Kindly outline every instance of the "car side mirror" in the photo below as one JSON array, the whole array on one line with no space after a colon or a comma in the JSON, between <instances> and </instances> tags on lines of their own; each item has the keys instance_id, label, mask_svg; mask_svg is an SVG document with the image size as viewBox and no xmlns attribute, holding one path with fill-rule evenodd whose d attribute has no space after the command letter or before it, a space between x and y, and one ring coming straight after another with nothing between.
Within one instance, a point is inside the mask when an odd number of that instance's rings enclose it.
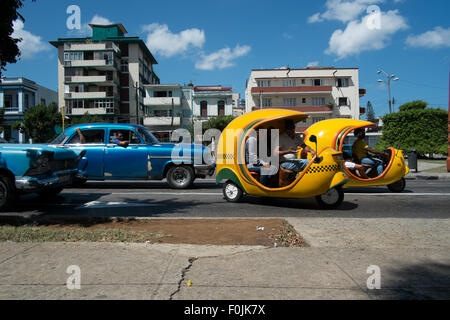
<instances>
[{"instance_id":1,"label":"car side mirror","mask_svg":"<svg viewBox=\"0 0 450 320\"><path fill-rule=\"evenodd\" d=\"M318 143L317 136L313 135L312 134L309 138L310 142L311 142L315 143L316 147L315 150L317 155L318 151Z\"/></svg>"}]
</instances>

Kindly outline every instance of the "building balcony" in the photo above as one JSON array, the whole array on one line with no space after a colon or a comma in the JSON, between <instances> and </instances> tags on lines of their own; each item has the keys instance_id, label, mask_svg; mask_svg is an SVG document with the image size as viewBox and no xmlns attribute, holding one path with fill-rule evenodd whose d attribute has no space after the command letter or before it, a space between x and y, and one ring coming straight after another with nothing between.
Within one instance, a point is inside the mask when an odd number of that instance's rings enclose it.
<instances>
[{"instance_id":1,"label":"building balcony","mask_svg":"<svg viewBox=\"0 0 450 320\"><path fill-rule=\"evenodd\" d=\"M108 97L106 92L73 92L71 93L65 93L65 98L68 99L103 99Z\"/></svg>"},{"instance_id":2,"label":"building balcony","mask_svg":"<svg viewBox=\"0 0 450 320\"><path fill-rule=\"evenodd\" d=\"M303 106L287 107L283 106L279 107L265 107L261 109L282 109L289 110L306 113L310 114L321 113L319 114L329 113L333 113L333 108L326 105L322 106ZM252 111L260 110L261 108L258 107L254 107Z\"/></svg>"},{"instance_id":3,"label":"building balcony","mask_svg":"<svg viewBox=\"0 0 450 320\"><path fill-rule=\"evenodd\" d=\"M179 97L165 97L159 98L151 97L147 97L145 98L144 99L144 105L147 106L151 107L162 106L166 106L171 107L172 105L176 107L182 106L181 105L181 98Z\"/></svg>"},{"instance_id":4,"label":"building balcony","mask_svg":"<svg viewBox=\"0 0 450 320\"><path fill-rule=\"evenodd\" d=\"M181 124L181 118L179 117L145 117L144 120L144 125L147 126L180 126Z\"/></svg>"},{"instance_id":5,"label":"building balcony","mask_svg":"<svg viewBox=\"0 0 450 320\"><path fill-rule=\"evenodd\" d=\"M87 113L90 115L109 115L116 114L117 110L114 108L72 108L70 111L69 115L77 116L81 116L86 114Z\"/></svg>"},{"instance_id":6,"label":"building balcony","mask_svg":"<svg viewBox=\"0 0 450 320\"><path fill-rule=\"evenodd\" d=\"M64 66L67 67L81 67L94 68L104 70L117 70L117 67L115 63L111 60L72 60L70 61L65 61Z\"/></svg>"},{"instance_id":7,"label":"building balcony","mask_svg":"<svg viewBox=\"0 0 450 320\"><path fill-rule=\"evenodd\" d=\"M120 80L116 77L111 77L104 75L98 75L94 76L66 76L65 79L65 83L70 84L76 84L74 83L81 84L87 84L92 83L90 84L105 85L110 85L117 84Z\"/></svg>"},{"instance_id":8,"label":"building balcony","mask_svg":"<svg viewBox=\"0 0 450 320\"><path fill-rule=\"evenodd\" d=\"M305 95L306 94L318 94L323 93L332 94L332 86L296 86L294 87L253 87L251 90L252 95L256 96L261 95L284 95L288 94L292 95L299 94Z\"/></svg>"},{"instance_id":9,"label":"building balcony","mask_svg":"<svg viewBox=\"0 0 450 320\"><path fill-rule=\"evenodd\" d=\"M100 51L113 50L118 53L120 53L120 50L118 46L111 42L108 42L104 43L65 43L64 46L64 50L67 51Z\"/></svg>"}]
</instances>

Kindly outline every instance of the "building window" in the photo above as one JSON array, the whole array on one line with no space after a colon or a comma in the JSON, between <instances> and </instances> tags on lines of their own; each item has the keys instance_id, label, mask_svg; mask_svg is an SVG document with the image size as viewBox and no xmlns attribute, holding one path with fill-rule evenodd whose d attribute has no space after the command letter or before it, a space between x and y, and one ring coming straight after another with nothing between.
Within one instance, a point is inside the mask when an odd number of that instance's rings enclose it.
<instances>
[{"instance_id":1,"label":"building window","mask_svg":"<svg viewBox=\"0 0 450 320\"><path fill-rule=\"evenodd\" d=\"M348 106L349 104L348 102L348 98L344 97L343 98L339 98L338 103L339 106Z\"/></svg>"},{"instance_id":2,"label":"building window","mask_svg":"<svg viewBox=\"0 0 450 320\"><path fill-rule=\"evenodd\" d=\"M302 104L306 104L307 102L306 98L302 98Z\"/></svg>"},{"instance_id":3,"label":"building window","mask_svg":"<svg viewBox=\"0 0 450 320\"><path fill-rule=\"evenodd\" d=\"M312 105L315 106L324 106L325 104L325 98L313 98L312 101Z\"/></svg>"},{"instance_id":4,"label":"building window","mask_svg":"<svg viewBox=\"0 0 450 320\"><path fill-rule=\"evenodd\" d=\"M42 105L46 105L46 100L42 98L40 104Z\"/></svg>"},{"instance_id":5,"label":"building window","mask_svg":"<svg viewBox=\"0 0 450 320\"><path fill-rule=\"evenodd\" d=\"M338 87L348 87L349 85L349 79L347 78L338 78L336 82L337 82L336 85Z\"/></svg>"},{"instance_id":6,"label":"building window","mask_svg":"<svg viewBox=\"0 0 450 320\"><path fill-rule=\"evenodd\" d=\"M306 84L306 80L305 79L301 79L301 84L304 85Z\"/></svg>"},{"instance_id":7,"label":"building window","mask_svg":"<svg viewBox=\"0 0 450 320\"><path fill-rule=\"evenodd\" d=\"M4 98L4 107L7 108L12 108L12 95L5 95Z\"/></svg>"},{"instance_id":8,"label":"building window","mask_svg":"<svg viewBox=\"0 0 450 320\"><path fill-rule=\"evenodd\" d=\"M286 79L288 80L283 80L283 86L286 87L292 87L296 86L296 80L294 79Z\"/></svg>"},{"instance_id":9,"label":"building window","mask_svg":"<svg viewBox=\"0 0 450 320\"><path fill-rule=\"evenodd\" d=\"M313 79L312 81L312 85L315 86L321 86L322 84L322 80L320 79Z\"/></svg>"},{"instance_id":10,"label":"building window","mask_svg":"<svg viewBox=\"0 0 450 320\"><path fill-rule=\"evenodd\" d=\"M271 81L269 80L257 80L257 86L260 87L271 87Z\"/></svg>"},{"instance_id":11,"label":"building window","mask_svg":"<svg viewBox=\"0 0 450 320\"><path fill-rule=\"evenodd\" d=\"M29 107L29 97L26 93L24 96L24 107L27 108Z\"/></svg>"},{"instance_id":12,"label":"building window","mask_svg":"<svg viewBox=\"0 0 450 320\"><path fill-rule=\"evenodd\" d=\"M295 107L297 105L296 100L295 98L284 98L283 101L283 105L287 107Z\"/></svg>"},{"instance_id":13,"label":"building window","mask_svg":"<svg viewBox=\"0 0 450 320\"><path fill-rule=\"evenodd\" d=\"M65 52L64 55L64 61L81 60L83 60L83 52Z\"/></svg>"},{"instance_id":14,"label":"building window","mask_svg":"<svg viewBox=\"0 0 450 320\"><path fill-rule=\"evenodd\" d=\"M223 101L218 101L218 115L220 116L224 116L225 114L225 102Z\"/></svg>"},{"instance_id":15,"label":"building window","mask_svg":"<svg viewBox=\"0 0 450 320\"><path fill-rule=\"evenodd\" d=\"M316 123L322 121L323 121L327 118L323 117L313 117L312 119L312 123Z\"/></svg>"},{"instance_id":16,"label":"building window","mask_svg":"<svg viewBox=\"0 0 450 320\"><path fill-rule=\"evenodd\" d=\"M201 117L206 118L208 115L208 103L205 101L201 101L200 104L200 113Z\"/></svg>"},{"instance_id":17,"label":"building window","mask_svg":"<svg viewBox=\"0 0 450 320\"><path fill-rule=\"evenodd\" d=\"M268 98L264 98L263 100L262 98L262 107L272 107L272 99Z\"/></svg>"}]
</instances>

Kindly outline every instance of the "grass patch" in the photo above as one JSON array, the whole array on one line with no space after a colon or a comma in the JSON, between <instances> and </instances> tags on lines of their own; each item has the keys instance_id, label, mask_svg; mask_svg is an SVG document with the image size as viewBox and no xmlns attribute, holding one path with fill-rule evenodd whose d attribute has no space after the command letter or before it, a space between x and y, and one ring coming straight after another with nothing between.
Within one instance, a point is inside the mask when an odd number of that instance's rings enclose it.
<instances>
[{"instance_id":1,"label":"grass patch","mask_svg":"<svg viewBox=\"0 0 450 320\"><path fill-rule=\"evenodd\" d=\"M152 242L166 235L158 232L141 232L118 229L93 230L79 229L66 230L62 229L54 229L46 227L30 226L0 226L0 242L10 241L15 242L120 242L143 243L148 241Z\"/></svg>"}]
</instances>

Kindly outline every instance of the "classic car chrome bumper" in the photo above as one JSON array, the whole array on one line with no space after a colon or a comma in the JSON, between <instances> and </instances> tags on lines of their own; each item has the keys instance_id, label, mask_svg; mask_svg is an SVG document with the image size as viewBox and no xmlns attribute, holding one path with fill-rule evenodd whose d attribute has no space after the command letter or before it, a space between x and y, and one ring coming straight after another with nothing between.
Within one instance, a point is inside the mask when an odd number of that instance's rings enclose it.
<instances>
[{"instance_id":1,"label":"classic car chrome bumper","mask_svg":"<svg viewBox=\"0 0 450 320\"><path fill-rule=\"evenodd\" d=\"M29 192L38 191L44 188L49 187L53 187L62 186L70 184L73 179L78 172L77 168L72 170L68 170L60 171L53 173L53 176L48 178L42 179L31 177L25 176L16 178L15 185L17 189Z\"/></svg>"},{"instance_id":2,"label":"classic car chrome bumper","mask_svg":"<svg viewBox=\"0 0 450 320\"><path fill-rule=\"evenodd\" d=\"M194 165L195 173L196 175L205 176L211 176L214 174L216 167L215 163L210 165L204 164L200 165Z\"/></svg>"}]
</instances>

